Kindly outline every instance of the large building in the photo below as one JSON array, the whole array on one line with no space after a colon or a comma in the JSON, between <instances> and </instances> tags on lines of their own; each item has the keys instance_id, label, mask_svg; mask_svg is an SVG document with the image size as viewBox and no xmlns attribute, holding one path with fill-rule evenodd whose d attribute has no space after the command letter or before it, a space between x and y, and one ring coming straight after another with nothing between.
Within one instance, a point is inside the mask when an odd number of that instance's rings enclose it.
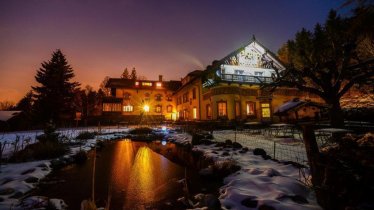
<instances>
[{"instance_id":1,"label":"large building","mask_svg":"<svg viewBox=\"0 0 374 210\"><path fill-rule=\"evenodd\" d=\"M295 89L278 89L274 92L265 91L260 88L261 85L272 82L272 78L275 73L275 69L282 71L284 67L275 55L254 39L247 44L220 60L214 62L204 71L196 70L189 73L180 81L162 81L162 77L157 81L139 81L124 79L110 79L106 87L111 88L112 97L105 99L103 106L103 113L115 113L125 116L141 116L145 114L155 116L160 116L168 120L229 120L252 121L276 121L279 119L273 115L277 108L286 102L295 98L299 98L305 100L318 99L310 95L302 93Z\"/></svg>"}]
</instances>

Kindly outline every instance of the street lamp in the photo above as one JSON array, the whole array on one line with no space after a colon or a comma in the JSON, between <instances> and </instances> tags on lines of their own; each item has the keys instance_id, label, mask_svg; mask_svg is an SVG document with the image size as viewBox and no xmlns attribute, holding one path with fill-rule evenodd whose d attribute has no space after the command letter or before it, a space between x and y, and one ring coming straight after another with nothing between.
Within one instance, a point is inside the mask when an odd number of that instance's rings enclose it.
<instances>
[{"instance_id":1,"label":"street lamp","mask_svg":"<svg viewBox=\"0 0 374 210\"><path fill-rule=\"evenodd\" d=\"M149 112L150 108L148 105L144 105L143 108L144 112Z\"/></svg>"}]
</instances>

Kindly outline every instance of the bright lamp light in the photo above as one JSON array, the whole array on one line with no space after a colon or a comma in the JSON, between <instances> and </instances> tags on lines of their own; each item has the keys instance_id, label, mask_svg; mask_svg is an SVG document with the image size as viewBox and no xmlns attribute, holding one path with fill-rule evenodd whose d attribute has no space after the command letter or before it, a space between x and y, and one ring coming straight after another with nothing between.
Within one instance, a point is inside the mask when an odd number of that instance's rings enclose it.
<instances>
[{"instance_id":1,"label":"bright lamp light","mask_svg":"<svg viewBox=\"0 0 374 210\"><path fill-rule=\"evenodd\" d=\"M148 105L144 105L143 109L145 112L149 112L150 108Z\"/></svg>"}]
</instances>

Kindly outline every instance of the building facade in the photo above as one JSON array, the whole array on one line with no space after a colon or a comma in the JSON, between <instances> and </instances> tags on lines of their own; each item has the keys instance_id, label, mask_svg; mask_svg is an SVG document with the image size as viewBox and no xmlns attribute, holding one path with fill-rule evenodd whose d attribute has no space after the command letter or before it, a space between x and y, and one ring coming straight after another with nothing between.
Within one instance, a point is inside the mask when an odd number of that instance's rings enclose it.
<instances>
[{"instance_id":1,"label":"building facade","mask_svg":"<svg viewBox=\"0 0 374 210\"><path fill-rule=\"evenodd\" d=\"M103 106L103 112L116 112L123 115L142 115L146 111L145 106L149 106L148 114L162 116L168 120L227 120L250 121L279 121L279 118L272 114L283 104L296 98L304 100L309 100L318 101L318 97L303 93L295 89L289 88L282 88L272 92L259 88L264 84L272 82L272 78L277 70L281 71L285 68L273 53L272 53L254 39L252 41L220 60L214 62L204 71L196 70L188 74L180 81L175 81L163 82L161 76L158 81L138 81L118 79L110 79L107 85L112 91L112 97L107 99Z\"/></svg>"}]
</instances>

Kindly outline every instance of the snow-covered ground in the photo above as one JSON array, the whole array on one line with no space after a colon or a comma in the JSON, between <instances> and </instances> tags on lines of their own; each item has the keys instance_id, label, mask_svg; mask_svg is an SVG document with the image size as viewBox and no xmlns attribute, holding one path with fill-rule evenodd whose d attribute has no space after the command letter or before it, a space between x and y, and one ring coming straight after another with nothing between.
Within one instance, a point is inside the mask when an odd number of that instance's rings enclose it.
<instances>
[{"instance_id":1,"label":"snow-covered ground","mask_svg":"<svg viewBox=\"0 0 374 210\"><path fill-rule=\"evenodd\" d=\"M237 165L241 166L241 169L235 173L230 175L224 179L224 186L220 188L220 200L224 209L257 209L261 206L271 206L278 210L322 209L317 203L313 191L299 181L308 176L308 171L304 171L307 176L302 176L299 169L291 165L286 165L270 160L265 160L260 156L254 156L251 149L245 153L238 153L238 150L228 149L220 149L212 145L200 145L194 146L193 150L199 150L203 152L205 156L212 158L216 162L235 161ZM170 137L179 143L184 144L191 143L192 137L188 134L171 134ZM214 138L221 135L221 139L234 139L232 138L226 138L228 132L214 132ZM223 152L227 152L231 155L223 155ZM258 144L259 149L265 145ZM247 207L252 205L252 208Z\"/></svg>"},{"instance_id":2,"label":"snow-covered ground","mask_svg":"<svg viewBox=\"0 0 374 210\"><path fill-rule=\"evenodd\" d=\"M40 161L36 161L13 164L5 164L0 166L0 201L0 210L6 210L11 209L16 210L21 209L25 209L24 205L47 202L47 199L51 202L56 206L60 206L61 208L66 205L60 199L54 199L50 200L48 198L35 196L28 198L21 203L19 199L21 197L36 186L38 182L52 171L51 166L51 160L44 160ZM70 146L70 152L63 157L67 159L81 150L88 151L95 145L98 140L104 140L117 139L124 136L132 128L106 128L101 130L102 135L98 135L93 139L85 140L83 145L79 146ZM7 133L0 136L0 140L3 142L8 142L11 148L6 148L6 154L11 154L13 148L12 147L17 136L20 136L20 140L19 144L28 139L32 139L28 143L35 143L35 137L43 133L40 131L26 131L28 132ZM63 129L57 131L62 135L64 135L73 140L80 132L85 131L91 131L89 132L97 131L97 128L83 128L79 129Z\"/></svg>"},{"instance_id":3,"label":"snow-covered ground","mask_svg":"<svg viewBox=\"0 0 374 210\"><path fill-rule=\"evenodd\" d=\"M0 142L5 145L3 153L3 158L9 157L15 150L20 150L29 144L36 142L36 136L43 134L43 130L33 130L31 131L26 131L8 132L0 133ZM97 132L99 131L98 127L86 127L82 128L72 128L58 129L57 132L64 136L68 139L74 139L79 133L84 132ZM102 127L100 131L104 134L119 132L126 132L131 128L125 127L119 127L113 126L111 127ZM17 141L18 138L18 143Z\"/></svg>"},{"instance_id":4,"label":"snow-covered ground","mask_svg":"<svg viewBox=\"0 0 374 210\"><path fill-rule=\"evenodd\" d=\"M301 176L299 169L291 165L286 165L270 160L265 160L260 156L254 156L251 149L258 148L264 148L271 156L273 151L274 141L270 137L266 137L259 135L248 135L245 133L237 133L236 136L236 141L249 148L249 152L243 153L227 148L221 150L213 145L204 145L194 146L193 150L199 150L217 162L234 161L242 168L235 173L230 175L224 179L224 185L220 190L220 200L224 208L229 209L249 209L243 204L244 200L251 205L257 205L251 209L256 209L262 205L274 206L277 210L282 209L292 210L295 209L321 209L316 202L314 194L312 190L302 184L299 180L308 176L308 171L304 171L307 176ZM17 196L22 195L36 186L37 182L51 172L50 164L50 160L2 165L0 176L0 199L4 200L0 204L0 209L22 209L22 207L15 207L19 202ZM122 133L129 131L129 128L107 128L102 130L103 135L96 136L94 139L87 140L85 144L81 147L77 146L70 148L70 152L66 157L73 155L81 149L86 150L90 150L97 140L115 139L127 134ZM43 131L30 131L26 132L8 133L0 136L1 141L13 142L16 136L23 136L23 139L30 138L35 142L35 136L40 135ZM175 139L177 143L185 144L189 144L193 138L188 134L184 133L171 133L170 138ZM215 140L222 141L229 139L234 140L235 134L233 131L214 131ZM68 129L58 131L64 135L73 138L83 131L97 131L97 128L86 128L82 129ZM37 197L33 196L25 200L25 202L45 202L45 198ZM285 146L297 147L298 142L287 142L286 140ZM53 202L57 205L65 205L61 200L55 199ZM282 157L281 153L275 153L276 158ZM226 151L231 155L225 156L221 154Z\"/></svg>"},{"instance_id":5,"label":"snow-covered ground","mask_svg":"<svg viewBox=\"0 0 374 210\"><path fill-rule=\"evenodd\" d=\"M220 131L214 131L213 134L215 140L219 142L223 142L228 139L239 143L242 145L251 149L260 148L264 149L267 153L269 155L273 158L284 161L291 161L299 163L303 165L307 165L307 160L305 147L299 135L295 135L294 137L290 138L277 138L273 136L269 135L263 135L260 133L250 133L250 131L243 131L225 130Z\"/></svg>"}]
</instances>

